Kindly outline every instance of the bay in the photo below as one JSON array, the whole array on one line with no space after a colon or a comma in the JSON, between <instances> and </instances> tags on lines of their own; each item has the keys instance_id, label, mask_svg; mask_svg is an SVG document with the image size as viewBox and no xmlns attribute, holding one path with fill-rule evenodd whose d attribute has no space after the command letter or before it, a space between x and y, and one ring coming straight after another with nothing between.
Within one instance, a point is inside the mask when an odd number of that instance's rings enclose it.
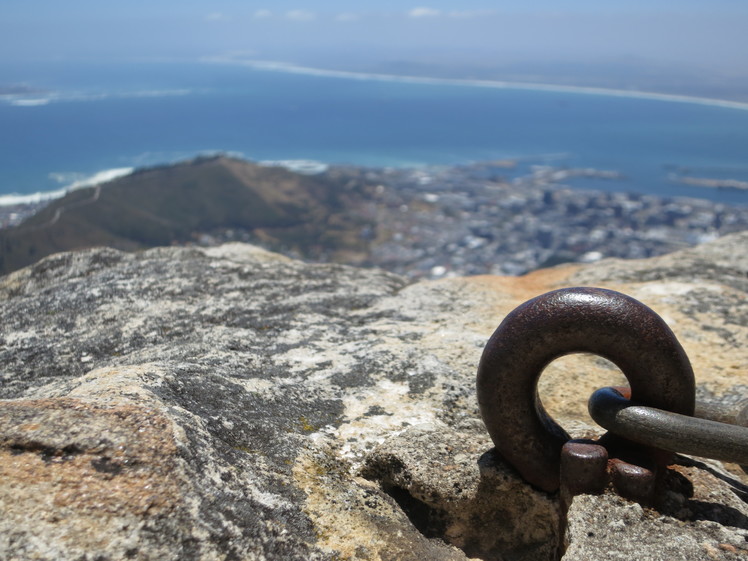
<instances>
[{"instance_id":1,"label":"bay","mask_svg":"<svg viewBox=\"0 0 748 561\"><path fill-rule=\"evenodd\" d=\"M0 85L26 84L30 90L22 96L4 97L0 103L0 195L53 190L106 170L164 164L204 153L227 152L253 160L315 160L328 163L373 166L458 165L478 161L516 159L520 165L507 175L526 173L532 164L617 170L627 179L612 181L577 178L570 181L573 186L669 196L688 196L748 205L748 191L720 190L675 183L670 178L673 171L692 176L748 181L748 110L678 101L560 91L488 87L484 84L406 81L367 76L319 75L233 65L168 62L154 63L53 63L0 66Z\"/></svg>"}]
</instances>

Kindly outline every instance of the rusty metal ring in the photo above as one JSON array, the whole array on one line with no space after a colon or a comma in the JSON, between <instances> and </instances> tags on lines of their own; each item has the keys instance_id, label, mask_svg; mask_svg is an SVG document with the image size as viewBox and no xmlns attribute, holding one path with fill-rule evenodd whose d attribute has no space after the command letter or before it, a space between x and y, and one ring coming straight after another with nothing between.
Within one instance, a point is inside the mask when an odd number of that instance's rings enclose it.
<instances>
[{"instance_id":1,"label":"rusty metal ring","mask_svg":"<svg viewBox=\"0 0 748 561\"><path fill-rule=\"evenodd\" d=\"M590 352L606 358L618 366L629 381L633 399L641 404L690 416L694 413L695 389L693 370L683 349L671 330L657 314L639 301L618 292L603 289L579 287L552 291L524 303L508 315L490 338L483 352L478 369L477 392L481 415L497 450L529 482L542 490L553 492L559 488L560 449L570 437L544 410L537 393L537 383L544 368L557 357L578 352Z\"/></svg>"}]
</instances>

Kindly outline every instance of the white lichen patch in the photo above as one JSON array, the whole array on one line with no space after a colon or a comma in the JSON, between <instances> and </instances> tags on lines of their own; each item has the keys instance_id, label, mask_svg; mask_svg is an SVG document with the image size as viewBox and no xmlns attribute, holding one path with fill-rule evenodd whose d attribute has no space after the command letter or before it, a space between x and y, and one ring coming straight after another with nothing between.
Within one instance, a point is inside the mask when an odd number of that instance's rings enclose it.
<instances>
[{"instance_id":1,"label":"white lichen patch","mask_svg":"<svg viewBox=\"0 0 748 561\"><path fill-rule=\"evenodd\" d=\"M142 300L129 304L133 310L128 312L128 321L122 325L122 338L129 339L136 335L144 336L152 331L152 323L151 318L157 317L158 318L173 317L184 310L184 305L162 300L151 302L147 302ZM122 314L122 309L114 307L109 310L104 309L101 313L114 316Z\"/></svg>"},{"instance_id":2,"label":"white lichen patch","mask_svg":"<svg viewBox=\"0 0 748 561\"><path fill-rule=\"evenodd\" d=\"M29 330L11 331L4 333L4 344L9 346L11 345L24 344L29 342L29 340L35 340L39 335L35 329L31 329Z\"/></svg>"},{"instance_id":3,"label":"white lichen patch","mask_svg":"<svg viewBox=\"0 0 748 561\"><path fill-rule=\"evenodd\" d=\"M339 363L342 357L337 353L333 351L315 349L310 347L297 347L286 352L283 359L289 364L290 372L314 372L314 374L308 378L312 381L317 380L323 380L330 376L331 370L328 368L326 372L315 372L321 364L330 363Z\"/></svg>"},{"instance_id":4,"label":"white lichen patch","mask_svg":"<svg viewBox=\"0 0 748 561\"><path fill-rule=\"evenodd\" d=\"M340 455L355 464L360 462L364 454L375 446L384 442L386 438L399 434L408 427L434 423L436 419L436 412L433 408L425 407L423 403L409 395L409 385L402 383L398 383L387 380L380 380L376 385L355 394L344 397L343 401L345 409L343 417L346 420L330 432L340 443ZM370 411L377 411L373 415Z\"/></svg>"},{"instance_id":5,"label":"white lichen patch","mask_svg":"<svg viewBox=\"0 0 748 561\"><path fill-rule=\"evenodd\" d=\"M280 254L271 252L257 246L249 244L237 242L223 244L220 246L200 249L207 256L236 263L276 262L283 263L287 263L293 260ZM218 266L223 265L218 261L214 261L211 265Z\"/></svg>"},{"instance_id":6,"label":"white lichen patch","mask_svg":"<svg viewBox=\"0 0 748 561\"><path fill-rule=\"evenodd\" d=\"M272 391L276 384L272 380L260 378L249 378L247 379L242 379L232 380L236 383L240 385L249 393L263 393Z\"/></svg>"}]
</instances>

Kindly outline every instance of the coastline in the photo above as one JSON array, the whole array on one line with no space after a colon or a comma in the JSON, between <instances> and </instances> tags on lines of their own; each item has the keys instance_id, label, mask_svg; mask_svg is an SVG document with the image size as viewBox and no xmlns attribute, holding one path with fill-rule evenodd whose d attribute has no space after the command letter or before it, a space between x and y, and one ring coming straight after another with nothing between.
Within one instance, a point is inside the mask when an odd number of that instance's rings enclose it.
<instances>
[{"instance_id":1,"label":"coastline","mask_svg":"<svg viewBox=\"0 0 748 561\"><path fill-rule=\"evenodd\" d=\"M48 191L41 191L29 194L10 194L0 195L0 207L4 207L45 203L65 196L68 192L84 188L97 186L131 174L135 172L152 166L114 168L100 171L82 179L74 181L59 189ZM287 160L262 160L255 162L259 165L267 167L283 167L293 172L305 175L314 175L325 172L331 164L314 160L302 159L289 159ZM160 163L155 166L168 166L202 157L209 157L217 155L247 159L243 154L229 151L225 152L217 151L203 151L188 157Z\"/></svg>"},{"instance_id":2,"label":"coastline","mask_svg":"<svg viewBox=\"0 0 748 561\"><path fill-rule=\"evenodd\" d=\"M224 150L185 150L166 145L149 146L147 151L133 156L124 150L114 158L100 160L106 166L134 166L130 168L105 169L96 173L97 168L78 164L71 167L85 170L83 174L69 173L55 173L51 170L64 169L68 164L59 164L38 170L41 180L35 183L19 181L0 196L0 206L7 207L28 204L40 204L63 196L70 190L114 179L122 169L126 173L135 168L156 165L170 165L176 162L210 153L236 153L239 157L270 165L284 165L295 159L288 168L312 174L328 165L358 165L362 167L427 167L433 165L457 165L490 160L494 158L515 160L525 166L553 164L549 160L557 155L568 161L557 163L561 167L586 167L615 170L627 179L619 186L623 190L649 190L660 195L671 196L676 190L661 169L687 168L696 179L683 183L689 196L708 198L723 197L708 194L712 185L703 184L718 180L722 183L748 180L748 168L740 167L735 176L721 177L729 173L716 172L712 177L705 169L727 169L740 164L742 153L730 153L733 160L716 158L714 164L705 157L705 164L694 158L682 159L666 154L653 163L648 160L637 169L638 161L612 158L604 159L593 148L591 157L586 151L589 147L583 142L568 144L569 135L564 134L560 142L554 137L537 153L533 152L534 145L521 145L515 149L513 142L495 141L489 134L479 138L480 143L487 137L493 144L481 152L483 145L478 142L476 152L456 149L439 145L426 145L423 151L413 150L402 158L393 158L393 151L387 152L381 161L356 160L365 151L340 152L344 155L337 158L340 146L332 144L330 150L306 153L308 146L317 147L307 143L302 150L286 152L280 150L257 153L251 142L245 145L238 142ZM213 57L198 61L192 60L186 68L191 72L225 74L244 85L258 83L263 87L266 82L271 84L308 80L317 86L313 95L331 88L351 87L355 95L363 92L362 99L368 100L368 92L377 92L382 88L390 88L385 83L392 83L395 90L407 90L410 95L441 96L441 88L416 88L411 95L411 87L397 84L415 84L461 86L447 92L457 99L466 98L493 99L495 95L532 102L536 100L556 99L567 100L574 111L584 111L587 106L597 107L603 104L622 104L615 99L634 98L648 98L671 102L690 103L690 106L663 106L652 104L639 106L633 102L623 105L654 114L687 112L706 116L701 120L715 119L722 123L744 122L747 113L734 114L723 111L712 111L706 107L718 106L748 110L748 103L665 94L547 84L482 80L470 80L368 73L323 69L272 61L248 60L226 57ZM156 97L177 92L184 93L201 91L197 88L181 90L157 89L125 93L115 91L107 93L83 94L78 91L67 94L35 91L36 100L26 99L21 105L43 105L37 102L43 93L51 101L119 99L125 97ZM43 124L46 115L68 109L56 107L35 111L30 106L28 110L19 107L19 118L37 119ZM561 92L600 96L597 100L590 98L573 99L556 96L551 92ZM218 138L199 143L209 146L224 144L223 136ZM202 104L213 102L218 96L195 96ZM313 76L328 76L349 81L348 86L339 81L317 79ZM521 90L550 92L536 96L524 95ZM688 149L704 144L699 133L698 142L684 145ZM17 105L0 95L0 105ZM375 149L368 150L363 156L369 157L381 148L378 144ZM727 193L727 198L731 203L735 198L734 193ZM610 154L618 156L614 145ZM368 82L372 80L380 81L380 85ZM81 184L84 174L90 176ZM436 155L430 160L432 148ZM211 68L211 64L226 68ZM7 193L15 187L16 193ZM254 73L254 69L266 71ZM585 158L575 156L584 153ZM738 138L745 138L741 132ZM278 138L270 138L278 143ZM745 204L742 199L737 204Z\"/></svg>"},{"instance_id":3,"label":"coastline","mask_svg":"<svg viewBox=\"0 0 748 561\"><path fill-rule=\"evenodd\" d=\"M391 74L369 73L311 67L276 61L248 60L217 56L200 58L199 62L214 64L222 64L244 66L260 70L357 80L397 82L430 85L448 85L453 86L540 91L619 97L694 104L748 111L748 102L743 102L694 96L643 91L583 86L572 86L543 83L443 78L437 78Z\"/></svg>"}]
</instances>

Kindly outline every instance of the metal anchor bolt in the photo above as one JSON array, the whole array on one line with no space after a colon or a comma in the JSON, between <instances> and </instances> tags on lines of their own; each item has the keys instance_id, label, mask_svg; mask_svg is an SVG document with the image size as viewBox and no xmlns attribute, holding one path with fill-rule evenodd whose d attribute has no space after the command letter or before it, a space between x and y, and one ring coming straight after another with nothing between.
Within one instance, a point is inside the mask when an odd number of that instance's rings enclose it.
<instances>
[{"instance_id":1,"label":"metal anchor bolt","mask_svg":"<svg viewBox=\"0 0 748 561\"><path fill-rule=\"evenodd\" d=\"M617 292L594 288L570 288L547 293L522 304L504 319L487 343L478 367L477 386L478 400L482 417L497 450L530 483L550 493L558 490L560 482L561 450L570 437L545 411L537 394L537 382L544 368L555 359L570 353L587 352L605 357L619 367L630 383L632 400L644 405L689 416L694 413L695 387L693 371L685 353L675 336L662 319L648 307L634 299ZM621 484L626 489L627 481L639 479L646 488L649 475L628 473L626 468L616 469ZM641 491L632 482L634 495ZM565 461L573 463L578 460L566 457Z\"/></svg>"},{"instance_id":2,"label":"metal anchor bolt","mask_svg":"<svg viewBox=\"0 0 748 561\"><path fill-rule=\"evenodd\" d=\"M573 496L580 494L600 494L604 489L607 482L607 473L609 456L606 448L593 442L570 440L562 447L560 462L560 473L562 498L567 504Z\"/></svg>"}]
</instances>

